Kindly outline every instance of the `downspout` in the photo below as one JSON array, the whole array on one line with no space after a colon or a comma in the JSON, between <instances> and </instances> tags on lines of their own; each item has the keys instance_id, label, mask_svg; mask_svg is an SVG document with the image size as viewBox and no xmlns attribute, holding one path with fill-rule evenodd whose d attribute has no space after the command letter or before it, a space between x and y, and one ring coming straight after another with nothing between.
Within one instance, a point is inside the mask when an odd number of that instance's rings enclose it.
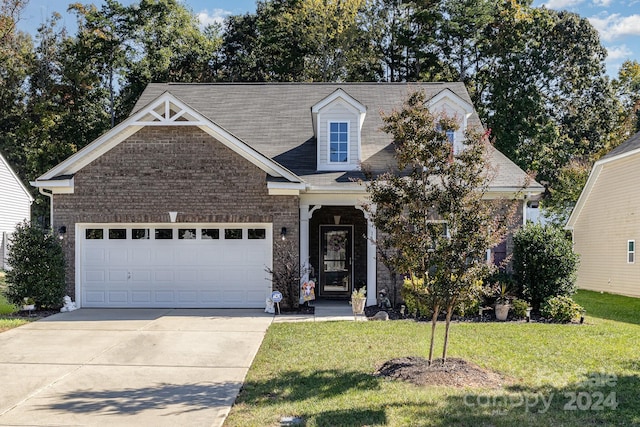
<instances>
[{"instance_id":1,"label":"downspout","mask_svg":"<svg viewBox=\"0 0 640 427\"><path fill-rule=\"evenodd\" d=\"M53 234L53 193L46 193L44 188L42 187L38 187L39 193L45 196L47 196L50 200L50 229Z\"/></svg>"}]
</instances>

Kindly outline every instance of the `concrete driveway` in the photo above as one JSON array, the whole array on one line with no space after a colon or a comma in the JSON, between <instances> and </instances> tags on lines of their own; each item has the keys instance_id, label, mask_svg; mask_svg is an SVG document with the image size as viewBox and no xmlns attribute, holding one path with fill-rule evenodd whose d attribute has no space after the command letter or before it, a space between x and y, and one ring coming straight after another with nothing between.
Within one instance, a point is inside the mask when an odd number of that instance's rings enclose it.
<instances>
[{"instance_id":1,"label":"concrete driveway","mask_svg":"<svg viewBox=\"0 0 640 427\"><path fill-rule=\"evenodd\" d=\"M0 334L0 425L50 425L177 426L221 426L234 401L273 316L254 310L118 309L82 309L71 313L62 313Z\"/></svg>"}]
</instances>

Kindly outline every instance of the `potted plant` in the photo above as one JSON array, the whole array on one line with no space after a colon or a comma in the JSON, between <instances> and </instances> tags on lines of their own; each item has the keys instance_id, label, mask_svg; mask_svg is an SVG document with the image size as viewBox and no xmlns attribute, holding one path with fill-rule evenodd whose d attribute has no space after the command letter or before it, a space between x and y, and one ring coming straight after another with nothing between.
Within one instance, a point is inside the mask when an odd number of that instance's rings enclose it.
<instances>
[{"instance_id":1,"label":"potted plant","mask_svg":"<svg viewBox=\"0 0 640 427\"><path fill-rule=\"evenodd\" d=\"M35 302L33 298L29 297L24 297L23 299L22 310L25 311L31 311L35 309Z\"/></svg>"},{"instance_id":2,"label":"potted plant","mask_svg":"<svg viewBox=\"0 0 640 427\"><path fill-rule=\"evenodd\" d=\"M497 320L501 321L505 321L507 319L510 307L510 298L508 290L508 285L501 281L498 285L498 289L497 296L494 309L495 315Z\"/></svg>"},{"instance_id":3,"label":"potted plant","mask_svg":"<svg viewBox=\"0 0 640 427\"><path fill-rule=\"evenodd\" d=\"M363 314L366 302L366 285L357 289L354 289L351 296L351 301L352 309L354 316L358 314Z\"/></svg>"}]
</instances>

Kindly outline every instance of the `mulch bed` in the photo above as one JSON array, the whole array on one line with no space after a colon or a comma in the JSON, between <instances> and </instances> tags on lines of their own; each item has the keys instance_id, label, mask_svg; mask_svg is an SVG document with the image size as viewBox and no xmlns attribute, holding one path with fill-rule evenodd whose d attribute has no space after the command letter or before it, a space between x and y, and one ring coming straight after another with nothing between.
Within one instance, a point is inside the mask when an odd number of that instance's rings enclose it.
<instances>
[{"instance_id":1,"label":"mulch bed","mask_svg":"<svg viewBox=\"0 0 640 427\"><path fill-rule=\"evenodd\" d=\"M21 310L17 312L3 317L7 318L23 318L36 319L36 320L44 318L60 312L60 310L41 310L25 311Z\"/></svg>"},{"instance_id":2,"label":"mulch bed","mask_svg":"<svg viewBox=\"0 0 640 427\"><path fill-rule=\"evenodd\" d=\"M506 378L496 373L481 368L474 364L458 358L448 358L444 365L441 359L435 359L430 366L428 360L421 357L403 357L390 360L382 364L376 371L374 375L391 379L403 380L419 386L431 385L436 386L465 387L499 388L510 382Z\"/></svg>"},{"instance_id":3,"label":"mulch bed","mask_svg":"<svg viewBox=\"0 0 640 427\"><path fill-rule=\"evenodd\" d=\"M402 314L399 309L390 308L388 309L383 309L376 306L367 306L365 309L365 315L370 318L380 311L386 311L389 315L389 320L400 320L409 319L422 322L430 322L432 317L422 316L417 317L406 313ZM487 309L482 316L475 314L477 315L463 317L455 315L452 316L452 321L461 322L498 322L495 318L493 311ZM549 320L542 318L538 313L532 313L531 317L529 320L530 322L549 323ZM528 320L516 318L510 313L507 322L525 322ZM438 319L440 321L445 321L445 316L441 315Z\"/></svg>"},{"instance_id":4,"label":"mulch bed","mask_svg":"<svg viewBox=\"0 0 640 427\"><path fill-rule=\"evenodd\" d=\"M296 315L305 314L313 315L315 312L315 307L311 306L307 304L302 304L304 305L299 305L299 307L295 309L285 308L281 308L280 314L283 315ZM277 315L277 311L276 309L276 313Z\"/></svg>"}]
</instances>

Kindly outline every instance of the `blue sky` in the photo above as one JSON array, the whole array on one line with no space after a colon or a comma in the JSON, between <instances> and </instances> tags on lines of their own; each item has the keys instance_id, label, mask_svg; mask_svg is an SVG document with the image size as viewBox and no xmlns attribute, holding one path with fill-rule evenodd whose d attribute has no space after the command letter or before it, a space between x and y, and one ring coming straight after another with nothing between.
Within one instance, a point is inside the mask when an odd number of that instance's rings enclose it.
<instances>
[{"instance_id":1,"label":"blue sky","mask_svg":"<svg viewBox=\"0 0 640 427\"><path fill-rule=\"evenodd\" d=\"M533 6L539 6L543 5L550 9L559 10L569 10L589 19L592 24L599 31L602 43L608 49L607 68L610 75L615 77L620 66L626 59L634 59L640 62L640 0L535 0ZM202 23L221 21L228 15L255 11L255 0L183 0L183 2L196 13ZM41 23L55 11L60 12L63 16L64 23L70 27L74 27L74 18L65 14L68 4L76 0L29 0L29 4L23 13L19 28L31 32ZM78 0L82 3L101 3L100 0ZM125 4L133 3L133 0L120 0Z\"/></svg>"}]
</instances>

